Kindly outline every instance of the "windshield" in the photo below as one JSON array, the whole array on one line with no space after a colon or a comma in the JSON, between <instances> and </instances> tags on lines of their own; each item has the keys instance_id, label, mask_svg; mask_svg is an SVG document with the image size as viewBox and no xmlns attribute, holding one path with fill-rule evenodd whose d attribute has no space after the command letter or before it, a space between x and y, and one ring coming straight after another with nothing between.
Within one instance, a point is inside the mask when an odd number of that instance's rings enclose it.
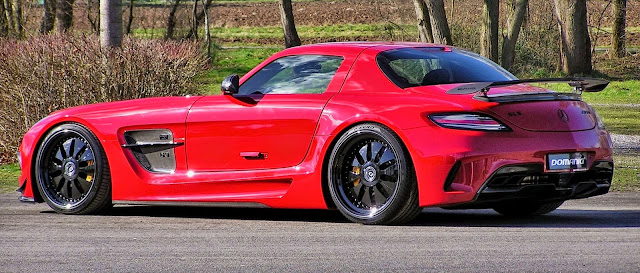
<instances>
[{"instance_id":1,"label":"windshield","mask_svg":"<svg viewBox=\"0 0 640 273\"><path fill-rule=\"evenodd\" d=\"M390 50L379 53L376 58L378 65L383 72L393 83L402 88L431 85L455 83L484 82L489 82L515 80L518 79L503 68L491 61L477 54L457 49L449 51L445 51L441 48L403 48L399 49Z\"/></svg>"}]
</instances>

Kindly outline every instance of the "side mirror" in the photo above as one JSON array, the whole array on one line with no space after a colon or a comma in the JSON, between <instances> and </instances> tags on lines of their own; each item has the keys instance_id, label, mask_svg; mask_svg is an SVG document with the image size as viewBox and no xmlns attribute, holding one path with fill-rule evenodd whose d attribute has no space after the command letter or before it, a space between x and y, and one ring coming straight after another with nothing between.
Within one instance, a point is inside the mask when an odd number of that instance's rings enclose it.
<instances>
[{"instance_id":1,"label":"side mirror","mask_svg":"<svg viewBox=\"0 0 640 273\"><path fill-rule=\"evenodd\" d=\"M221 90L224 95L230 95L237 94L239 89L239 76L236 74L229 76L223 80L221 86Z\"/></svg>"}]
</instances>

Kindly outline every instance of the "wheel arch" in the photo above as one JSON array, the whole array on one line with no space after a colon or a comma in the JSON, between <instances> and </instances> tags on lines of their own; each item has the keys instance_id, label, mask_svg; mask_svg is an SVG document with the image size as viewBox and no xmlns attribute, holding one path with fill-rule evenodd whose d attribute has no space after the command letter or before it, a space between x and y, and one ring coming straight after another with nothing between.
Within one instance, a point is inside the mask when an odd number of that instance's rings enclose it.
<instances>
[{"instance_id":1,"label":"wheel arch","mask_svg":"<svg viewBox=\"0 0 640 273\"><path fill-rule=\"evenodd\" d=\"M75 124L81 126L85 128L97 137L96 138L100 139L93 127L87 125L86 121L75 118L70 119L66 119L56 120L49 123L45 125L36 138L37 140L32 150L32 153L30 157L29 171L29 175L28 180L30 183L31 190L33 194L34 200L39 203L43 203L44 200L39 191L37 187L36 174L37 155L40 149L42 144L47 136L56 128L63 125L68 124ZM104 153L107 153L106 149Z\"/></svg>"}]
</instances>

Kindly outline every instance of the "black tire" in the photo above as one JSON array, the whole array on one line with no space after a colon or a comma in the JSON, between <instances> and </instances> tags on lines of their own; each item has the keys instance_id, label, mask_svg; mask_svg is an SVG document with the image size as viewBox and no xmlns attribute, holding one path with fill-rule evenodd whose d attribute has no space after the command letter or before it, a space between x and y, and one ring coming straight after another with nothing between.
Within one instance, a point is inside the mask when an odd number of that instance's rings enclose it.
<instances>
[{"instance_id":1,"label":"black tire","mask_svg":"<svg viewBox=\"0 0 640 273\"><path fill-rule=\"evenodd\" d=\"M498 206L492 207L495 211L505 216L512 217L523 217L540 215L552 212L559 207L565 202L563 201L554 201L556 202L540 203L531 202L525 203L509 203Z\"/></svg>"},{"instance_id":2,"label":"black tire","mask_svg":"<svg viewBox=\"0 0 640 273\"><path fill-rule=\"evenodd\" d=\"M35 176L39 192L47 204L57 212L67 214L91 214L102 213L111 208L111 181L109 165L104 150L99 141L88 129L78 124L69 123L57 126L49 132L43 140L37 152L35 164Z\"/></svg>"},{"instance_id":3,"label":"black tire","mask_svg":"<svg viewBox=\"0 0 640 273\"><path fill-rule=\"evenodd\" d=\"M366 224L402 224L415 218L422 210L418 203L418 193L414 170L408 153L398 137L389 129L377 124L361 124L350 129L339 138L330 154L327 173L330 195L338 210L348 219L354 222Z\"/></svg>"}]
</instances>

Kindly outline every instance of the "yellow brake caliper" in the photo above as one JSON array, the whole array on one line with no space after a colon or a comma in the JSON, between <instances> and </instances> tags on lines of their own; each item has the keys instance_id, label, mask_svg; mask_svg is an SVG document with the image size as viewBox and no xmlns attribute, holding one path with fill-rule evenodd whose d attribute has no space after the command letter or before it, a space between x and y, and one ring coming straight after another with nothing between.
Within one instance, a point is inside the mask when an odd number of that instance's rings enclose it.
<instances>
[{"instance_id":1,"label":"yellow brake caliper","mask_svg":"<svg viewBox=\"0 0 640 273\"><path fill-rule=\"evenodd\" d=\"M354 166L353 165L353 170L352 170L354 174L359 176L361 171L360 167ZM358 177L354 182L354 187L358 186L360 182L360 177Z\"/></svg>"}]
</instances>

